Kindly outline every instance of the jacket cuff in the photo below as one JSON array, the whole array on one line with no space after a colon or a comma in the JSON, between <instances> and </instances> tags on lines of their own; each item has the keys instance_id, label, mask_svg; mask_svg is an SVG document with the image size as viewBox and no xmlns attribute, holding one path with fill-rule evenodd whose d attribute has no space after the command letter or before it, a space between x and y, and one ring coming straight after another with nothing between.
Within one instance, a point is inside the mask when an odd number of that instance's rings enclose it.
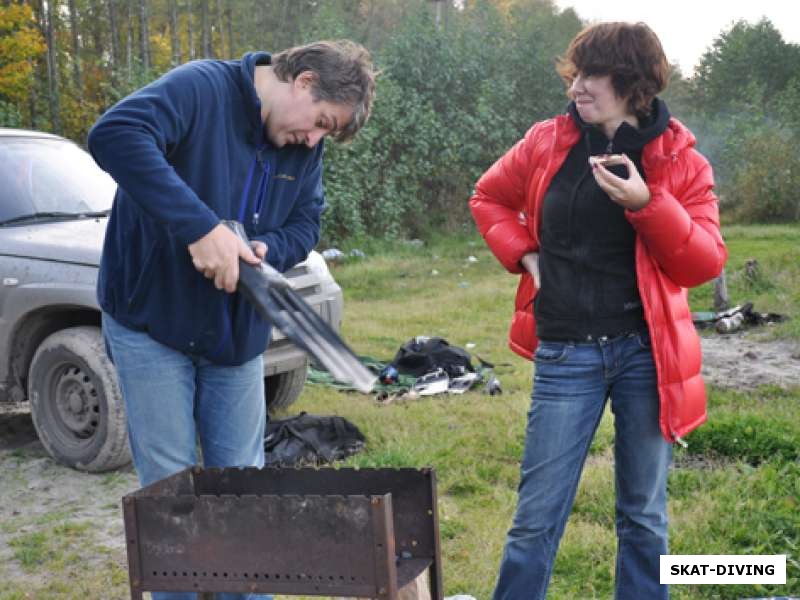
<instances>
[{"instance_id":1,"label":"jacket cuff","mask_svg":"<svg viewBox=\"0 0 800 600\"><path fill-rule=\"evenodd\" d=\"M659 215L670 214L674 208L678 208L682 209L679 202L670 194L664 191L662 187L657 185L647 185L651 195L651 201L644 207L636 211L625 209L625 215L629 222L635 227L642 225L651 221L654 217L660 219Z\"/></svg>"},{"instance_id":2,"label":"jacket cuff","mask_svg":"<svg viewBox=\"0 0 800 600\"><path fill-rule=\"evenodd\" d=\"M650 217L655 213L657 213L664 201L664 195L659 186L651 185L647 185L650 195L650 200L647 205L640 209L635 211L628 209L625 210L625 215L632 224Z\"/></svg>"},{"instance_id":3,"label":"jacket cuff","mask_svg":"<svg viewBox=\"0 0 800 600\"><path fill-rule=\"evenodd\" d=\"M195 218L189 221L179 223L170 227L172 234L183 243L187 246L199 240L206 235L217 226L221 222L218 216L208 208L204 206L205 210Z\"/></svg>"}]
</instances>

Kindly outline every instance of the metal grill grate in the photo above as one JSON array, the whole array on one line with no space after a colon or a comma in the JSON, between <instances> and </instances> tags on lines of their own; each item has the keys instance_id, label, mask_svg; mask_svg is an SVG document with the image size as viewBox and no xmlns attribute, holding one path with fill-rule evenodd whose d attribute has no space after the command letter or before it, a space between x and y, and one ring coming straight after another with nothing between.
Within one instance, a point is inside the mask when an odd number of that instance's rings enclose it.
<instances>
[{"instance_id":1,"label":"metal grill grate","mask_svg":"<svg viewBox=\"0 0 800 600\"><path fill-rule=\"evenodd\" d=\"M204 469L192 467L123 498L132 599L141 600L143 591L246 592L343 596L396 599L399 589L430 567L432 596L442 598L435 474L431 469Z\"/></svg>"}]
</instances>

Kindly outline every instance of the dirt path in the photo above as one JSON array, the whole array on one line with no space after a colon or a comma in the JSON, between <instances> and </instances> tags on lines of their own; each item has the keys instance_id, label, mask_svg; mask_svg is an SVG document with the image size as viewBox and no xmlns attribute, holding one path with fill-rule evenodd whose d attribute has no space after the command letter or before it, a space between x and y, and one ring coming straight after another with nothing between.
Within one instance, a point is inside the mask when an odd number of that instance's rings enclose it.
<instances>
[{"instance_id":1,"label":"dirt path","mask_svg":"<svg viewBox=\"0 0 800 600\"><path fill-rule=\"evenodd\" d=\"M128 467L107 474L87 474L63 467L51 459L38 439L27 407L17 408L0 405L0 598L2 594L2 580L12 581L17 585L24 586L27 581L41 583L44 575L40 572L25 572L13 557L14 551L9 542L39 531L50 532L55 524L65 522L87 524L87 534L81 537L80 547L69 548L85 557L87 569L106 563L109 559L121 565L125 565L124 531L121 516L121 497L138 488L138 482L132 468Z\"/></svg>"},{"instance_id":2,"label":"dirt path","mask_svg":"<svg viewBox=\"0 0 800 600\"><path fill-rule=\"evenodd\" d=\"M764 385L775 385L781 387L800 387L800 344L781 340L765 342L756 342L752 336L742 333L710 336L702 338L703 362L702 372L706 382L721 387L745 390L751 390Z\"/></svg>"}]
</instances>

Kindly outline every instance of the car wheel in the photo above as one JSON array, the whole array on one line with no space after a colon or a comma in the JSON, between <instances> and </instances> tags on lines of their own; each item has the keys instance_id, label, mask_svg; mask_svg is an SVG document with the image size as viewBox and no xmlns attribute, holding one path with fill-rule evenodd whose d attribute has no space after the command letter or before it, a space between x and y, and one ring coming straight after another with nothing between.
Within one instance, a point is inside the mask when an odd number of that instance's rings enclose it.
<instances>
[{"instance_id":1,"label":"car wheel","mask_svg":"<svg viewBox=\"0 0 800 600\"><path fill-rule=\"evenodd\" d=\"M106 354L101 332L98 327L81 326L62 330L47 337L38 348L33 358L29 372L28 387L32 418L40 440L50 454L59 462L82 471L99 472L114 469L130 461L124 405L114 369Z\"/></svg>"},{"instance_id":2,"label":"car wheel","mask_svg":"<svg viewBox=\"0 0 800 600\"><path fill-rule=\"evenodd\" d=\"M303 366L290 371L270 376L265 378L265 393L268 411L271 413L281 411L289 407L299 396L305 384L307 373L307 362Z\"/></svg>"}]
</instances>

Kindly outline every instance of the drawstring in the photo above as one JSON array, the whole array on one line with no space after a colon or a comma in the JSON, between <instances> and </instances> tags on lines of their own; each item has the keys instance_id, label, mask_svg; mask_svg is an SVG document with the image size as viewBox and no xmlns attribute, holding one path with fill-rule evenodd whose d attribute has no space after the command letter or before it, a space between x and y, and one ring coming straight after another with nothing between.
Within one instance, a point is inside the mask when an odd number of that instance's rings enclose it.
<instances>
[{"instance_id":1,"label":"drawstring","mask_svg":"<svg viewBox=\"0 0 800 600\"><path fill-rule=\"evenodd\" d=\"M264 161L262 165L262 172L257 194L255 207L253 215L253 225L254 227L258 225L260 215L266 195L269 179L270 169L270 165L268 161Z\"/></svg>"},{"instance_id":2,"label":"drawstring","mask_svg":"<svg viewBox=\"0 0 800 600\"><path fill-rule=\"evenodd\" d=\"M244 223L251 187L257 164L261 164L261 176L259 181L253 217L253 225L258 223L260 212L262 208L268 185L270 168L269 162L262 157L262 152L266 146L262 145L257 148L256 155L253 160L250 167L240 203L239 211L237 220L241 223Z\"/></svg>"},{"instance_id":3,"label":"drawstring","mask_svg":"<svg viewBox=\"0 0 800 600\"><path fill-rule=\"evenodd\" d=\"M258 164L261 147L259 147L250 167L240 203L240 206L237 220L242 223L243 223L246 208L256 164Z\"/></svg>"}]
</instances>

